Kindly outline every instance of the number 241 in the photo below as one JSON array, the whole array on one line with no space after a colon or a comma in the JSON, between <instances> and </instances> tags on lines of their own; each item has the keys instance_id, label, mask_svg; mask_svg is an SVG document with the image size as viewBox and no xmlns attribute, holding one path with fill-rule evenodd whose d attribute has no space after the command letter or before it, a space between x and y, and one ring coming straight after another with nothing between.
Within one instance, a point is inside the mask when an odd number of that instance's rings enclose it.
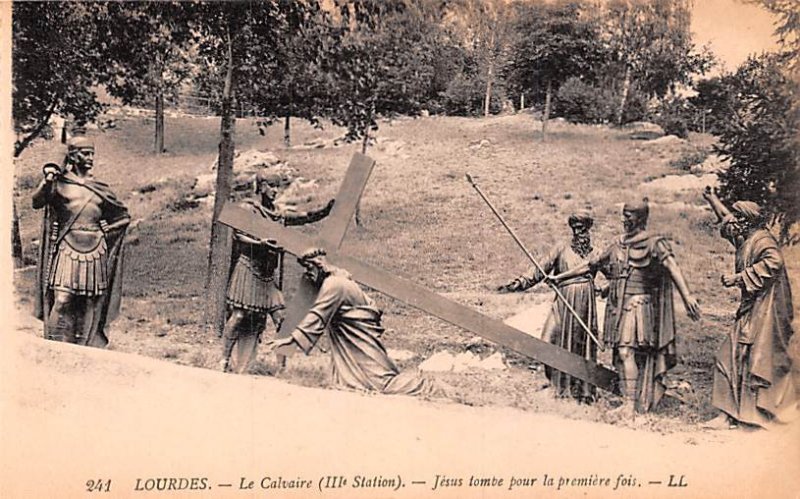
<instances>
[{"instance_id":1,"label":"number 241","mask_svg":"<svg viewBox=\"0 0 800 499\"><path fill-rule=\"evenodd\" d=\"M87 492L109 492L111 487L111 479L105 480L99 479L97 480L88 480L86 483L86 488Z\"/></svg>"}]
</instances>

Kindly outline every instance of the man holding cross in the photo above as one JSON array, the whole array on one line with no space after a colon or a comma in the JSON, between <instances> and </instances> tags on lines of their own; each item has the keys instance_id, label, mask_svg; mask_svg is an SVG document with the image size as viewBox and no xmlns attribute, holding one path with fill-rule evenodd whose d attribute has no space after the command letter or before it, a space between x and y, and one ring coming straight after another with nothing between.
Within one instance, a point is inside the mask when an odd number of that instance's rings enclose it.
<instances>
[{"instance_id":1,"label":"man holding cross","mask_svg":"<svg viewBox=\"0 0 800 499\"><path fill-rule=\"evenodd\" d=\"M275 329L279 330L284 319L284 299L281 291L275 282L275 273L279 266L283 251L267 239L256 239L236 230L234 237L232 256L233 263L225 299L230 313L223 332L223 358L221 362L222 370L243 373L255 356L260 337L266 326L267 315L271 316ZM249 200L241 205L254 215L281 222L285 225L301 225L318 221L326 217L333 207L333 200L320 210L305 212L289 212L278 210L274 203L279 188L287 182L284 176L277 173L257 172L254 182L255 195L260 197L259 201ZM231 363L234 346L238 346L237 354Z\"/></svg>"},{"instance_id":2,"label":"man holding cross","mask_svg":"<svg viewBox=\"0 0 800 499\"><path fill-rule=\"evenodd\" d=\"M336 198L336 204L315 239L270 220L257 216L233 204L227 204L220 214L218 221L253 237L273 239L287 252L301 257L309 247L322 247L327 251L326 260L347 271L354 281L487 339L539 360L545 364L603 389L614 390L615 373L578 355L532 337L496 319L484 315L468 307L433 292L406 279L395 276L384 270L351 257L339 250L374 163L368 156L355 154ZM309 280L304 278L292 299L287 305L287 317L279 336L292 335L292 337L269 344L273 348L295 344L296 327L307 318L320 293ZM335 315L330 324L338 323ZM294 350L281 348L287 354Z\"/></svg>"},{"instance_id":3,"label":"man holding cross","mask_svg":"<svg viewBox=\"0 0 800 499\"><path fill-rule=\"evenodd\" d=\"M325 249L313 248L301 254L297 261L305 268L307 278L318 288L317 298L309 311L288 337L269 341L269 348L275 348L295 344L307 354L311 351L321 336L328 330L332 363L332 383L339 387L357 390L376 391L386 394L404 394L409 395L428 394L433 392L433 385L414 371L400 371L389 357L379 338L385 331L381 323L382 312L368 295L363 292L347 271L334 266L327 261Z\"/></svg>"}]
</instances>

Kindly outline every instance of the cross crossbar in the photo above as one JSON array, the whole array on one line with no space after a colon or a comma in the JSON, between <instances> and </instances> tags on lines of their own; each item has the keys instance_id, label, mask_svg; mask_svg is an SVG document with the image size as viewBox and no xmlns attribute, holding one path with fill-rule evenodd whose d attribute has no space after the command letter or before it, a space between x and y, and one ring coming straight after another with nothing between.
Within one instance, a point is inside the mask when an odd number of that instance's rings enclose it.
<instances>
[{"instance_id":1,"label":"cross crossbar","mask_svg":"<svg viewBox=\"0 0 800 499\"><path fill-rule=\"evenodd\" d=\"M485 338L608 391L616 391L616 375L613 371L549 343L542 341L512 327L426 289L412 282L393 275L382 269L375 267L329 249L327 258L334 264L349 271L357 282ZM288 253L298 255L314 244L314 239L272 221L254 217L244 209L228 204L222 211L219 221L238 230L257 237L274 239Z\"/></svg>"}]
</instances>

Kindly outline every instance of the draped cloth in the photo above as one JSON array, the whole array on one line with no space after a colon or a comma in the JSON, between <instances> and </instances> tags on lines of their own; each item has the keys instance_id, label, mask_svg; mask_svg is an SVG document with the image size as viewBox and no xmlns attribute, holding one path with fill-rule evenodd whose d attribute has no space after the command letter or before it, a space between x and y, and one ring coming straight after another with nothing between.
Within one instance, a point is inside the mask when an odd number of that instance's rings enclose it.
<instances>
[{"instance_id":1,"label":"draped cloth","mask_svg":"<svg viewBox=\"0 0 800 499\"><path fill-rule=\"evenodd\" d=\"M113 321L119 314L122 292L122 275L124 238L126 230L123 228L103 235L105 242L105 281L102 292L98 295L86 298L86 307L81 344L100 347L105 347L108 342L105 332L105 325ZM48 318L54 302L54 296L51 284L51 274L55 269L60 252L68 251L65 237L72 228L64 224L65 221L58 221L54 209L48 205L44 212L37 265L37 287L34 316L44 322L44 336L49 338L48 327ZM90 178L81 178L70 172L66 172L55 181L67 184L81 185L92 194L99 196L102 200L102 218L110 225L129 216L127 209L116 197L107 184Z\"/></svg>"},{"instance_id":2,"label":"draped cloth","mask_svg":"<svg viewBox=\"0 0 800 499\"><path fill-rule=\"evenodd\" d=\"M597 346L569 310L561 299L555 297L543 328L543 339L570 352L581 356L589 361L596 362ZM558 289L575 311L598 338L597 314L593 273L587 273L559 284ZM596 394L593 386L568 374L546 367L545 372L558 396L569 396L581 400L592 400ZM581 257L570 245L559 245L540 262L545 274L560 274L584 264L584 258L590 258L591 254ZM520 278L524 290L543 280L544 276L537 268L533 268Z\"/></svg>"},{"instance_id":3,"label":"draped cloth","mask_svg":"<svg viewBox=\"0 0 800 499\"><path fill-rule=\"evenodd\" d=\"M338 269L323 281L315 302L305 317L292 333L292 337L307 355L327 329L329 336L332 365L332 382L335 386L358 390L376 391L388 394L404 394L409 395L432 394L435 387L415 370L400 371L388 355L380 340L384 330L381 323L382 313L345 271Z\"/></svg>"},{"instance_id":4,"label":"draped cloth","mask_svg":"<svg viewBox=\"0 0 800 499\"><path fill-rule=\"evenodd\" d=\"M792 326L793 313L790 287L783 259L777 241L766 229L756 229L745 240L734 235L728 218L722 229L723 236L730 240L736 248L735 270L742 278L740 303L733 330L725 339L716 356L712 397L713 405L738 421L752 425L765 426L772 420L784 421L797 414L792 414L797 406L797 396L791 373L792 363L788 353L789 342L793 333Z\"/></svg>"}]
</instances>

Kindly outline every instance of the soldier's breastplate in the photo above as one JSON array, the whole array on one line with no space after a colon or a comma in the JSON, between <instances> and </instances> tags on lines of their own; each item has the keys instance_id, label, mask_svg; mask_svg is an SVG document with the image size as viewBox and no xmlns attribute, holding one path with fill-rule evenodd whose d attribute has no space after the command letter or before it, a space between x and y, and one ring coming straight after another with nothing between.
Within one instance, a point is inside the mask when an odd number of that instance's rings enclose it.
<instances>
[{"instance_id":1,"label":"soldier's breastplate","mask_svg":"<svg viewBox=\"0 0 800 499\"><path fill-rule=\"evenodd\" d=\"M645 245L631 247L628 254L627 271L627 279L625 291L625 295L630 295L651 294L658 284L659 276L654 267L649 247Z\"/></svg>"},{"instance_id":2,"label":"soldier's breastplate","mask_svg":"<svg viewBox=\"0 0 800 499\"><path fill-rule=\"evenodd\" d=\"M264 246L259 245L243 244L240 257L248 267L252 269L257 275L267 278L272 276L277 266L278 254Z\"/></svg>"},{"instance_id":3,"label":"soldier's breastplate","mask_svg":"<svg viewBox=\"0 0 800 499\"><path fill-rule=\"evenodd\" d=\"M104 237L100 227L100 222L102 215L101 206L103 199L85 187L67 184L60 186L59 192L65 201L59 214L59 225L68 231L64 236L64 241L78 252L88 253L98 248ZM79 209L80 211L70 227L66 227L67 223Z\"/></svg>"},{"instance_id":4,"label":"soldier's breastplate","mask_svg":"<svg viewBox=\"0 0 800 499\"><path fill-rule=\"evenodd\" d=\"M64 241L75 250L82 253L89 253L99 247L104 237L103 233L98 227L96 230L82 229L74 229L69 231L64 237Z\"/></svg>"}]
</instances>

